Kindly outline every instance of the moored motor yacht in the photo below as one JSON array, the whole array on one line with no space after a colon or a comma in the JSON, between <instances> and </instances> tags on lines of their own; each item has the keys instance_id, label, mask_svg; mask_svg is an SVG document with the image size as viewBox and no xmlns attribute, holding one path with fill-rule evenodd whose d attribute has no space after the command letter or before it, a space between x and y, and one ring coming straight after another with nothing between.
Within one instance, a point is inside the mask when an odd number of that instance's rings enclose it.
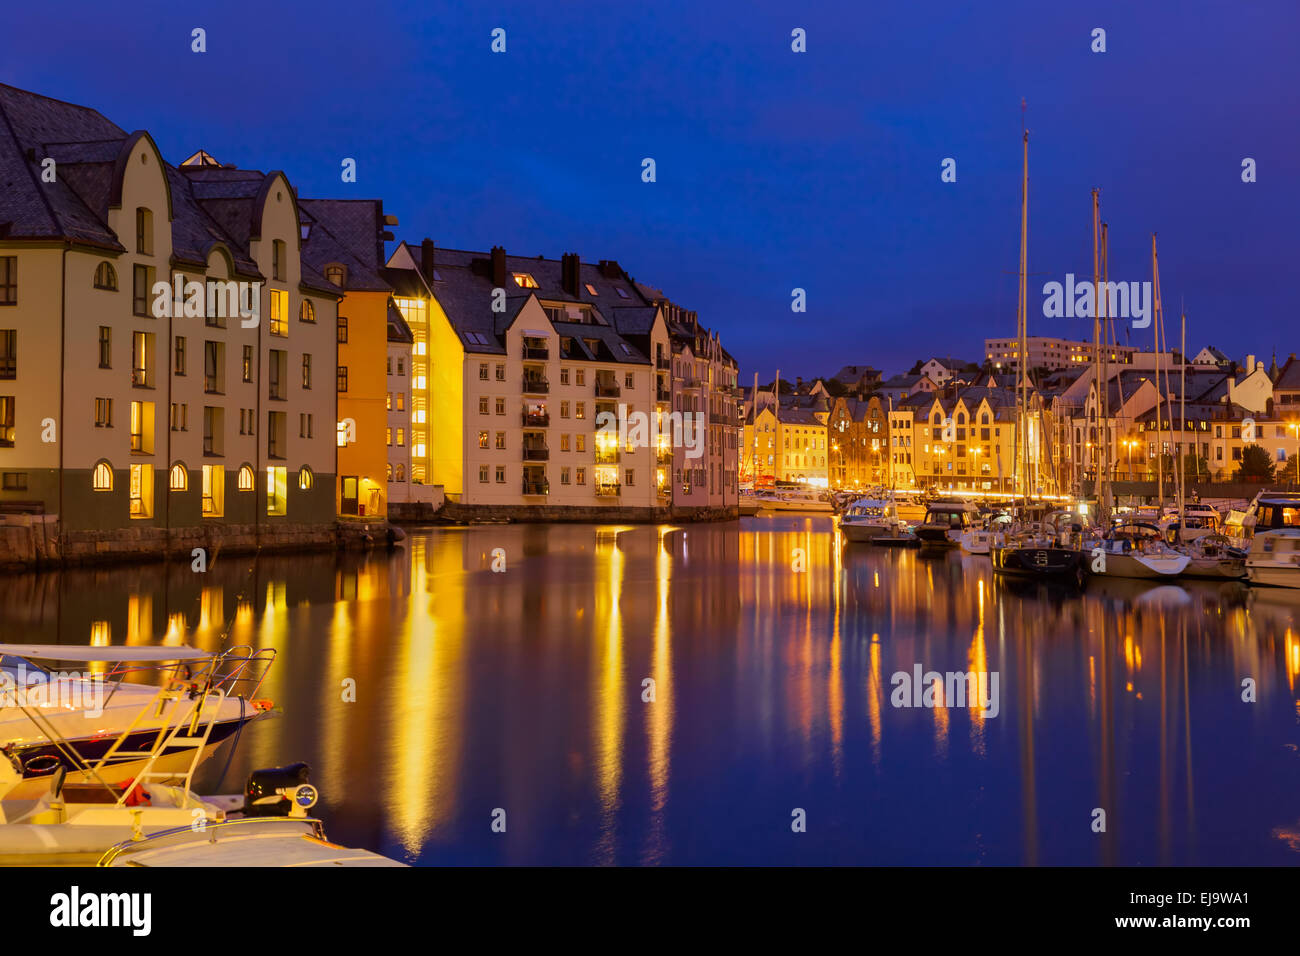
<instances>
[{"instance_id":1,"label":"moored motor yacht","mask_svg":"<svg viewBox=\"0 0 1300 956\"><path fill-rule=\"evenodd\" d=\"M64 772L69 783L119 784L149 771L158 782L187 773L196 756L200 763L243 726L269 712L270 702L253 699L274 657L274 651L237 647L216 654L191 647L113 647L0 644L0 695L7 706L0 707L0 760L15 772L0 777L0 798L34 798L46 791L57 773ZM43 661L90 664L89 672L50 670ZM143 678L156 680L155 684L137 682ZM109 665L101 675L93 669Z\"/></svg>"},{"instance_id":2,"label":"moored motor yacht","mask_svg":"<svg viewBox=\"0 0 1300 956\"><path fill-rule=\"evenodd\" d=\"M1300 588L1300 528L1286 528L1258 532L1252 540L1250 550L1245 562L1247 576L1252 584L1288 588Z\"/></svg>"},{"instance_id":3,"label":"moored motor yacht","mask_svg":"<svg viewBox=\"0 0 1300 956\"><path fill-rule=\"evenodd\" d=\"M979 509L970 502L960 499L935 499L929 503L924 521L913 530L924 548L953 548L959 546L961 535L973 527Z\"/></svg>"},{"instance_id":4,"label":"moored motor yacht","mask_svg":"<svg viewBox=\"0 0 1300 956\"><path fill-rule=\"evenodd\" d=\"M1249 549L1252 536L1263 531L1300 527L1300 492L1260 491L1243 511L1229 510L1223 532L1230 537L1234 546Z\"/></svg>"},{"instance_id":5,"label":"moored motor yacht","mask_svg":"<svg viewBox=\"0 0 1300 956\"><path fill-rule=\"evenodd\" d=\"M870 542L879 537L899 537L908 531L907 526L898 518L897 511L892 501L881 498L859 498L847 507L839 520L840 530L847 541L858 543Z\"/></svg>"}]
</instances>

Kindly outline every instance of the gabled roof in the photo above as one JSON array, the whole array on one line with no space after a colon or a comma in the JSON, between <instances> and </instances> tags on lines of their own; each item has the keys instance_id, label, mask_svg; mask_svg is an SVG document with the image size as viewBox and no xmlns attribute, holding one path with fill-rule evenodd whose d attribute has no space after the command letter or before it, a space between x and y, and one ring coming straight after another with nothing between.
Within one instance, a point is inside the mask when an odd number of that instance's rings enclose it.
<instances>
[{"instance_id":1,"label":"gabled roof","mask_svg":"<svg viewBox=\"0 0 1300 956\"><path fill-rule=\"evenodd\" d=\"M300 199L299 204L300 227L306 231L307 238L301 244L301 258L323 276L327 265L338 263L346 267L344 290L349 291L393 292L393 287L381 273L383 266L383 222L382 203L378 200L334 200Z\"/></svg>"},{"instance_id":2,"label":"gabled roof","mask_svg":"<svg viewBox=\"0 0 1300 956\"><path fill-rule=\"evenodd\" d=\"M1274 389L1300 389L1300 362L1293 353L1280 370L1274 383Z\"/></svg>"}]
</instances>

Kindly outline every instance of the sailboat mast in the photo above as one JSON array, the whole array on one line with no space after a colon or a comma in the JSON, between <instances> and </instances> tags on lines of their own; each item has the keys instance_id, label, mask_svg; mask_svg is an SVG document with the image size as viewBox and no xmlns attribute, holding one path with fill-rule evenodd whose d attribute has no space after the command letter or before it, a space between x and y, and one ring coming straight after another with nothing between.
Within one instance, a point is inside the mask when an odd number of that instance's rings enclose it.
<instances>
[{"instance_id":1,"label":"sailboat mast","mask_svg":"<svg viewBox=\"0 0 1300 956\"><path fill-rule=\"evenodd\" d=\"M1028 441L1028 395L1029 375L1027 349L1027 239L1028 217L1028 133L1025 129L1023 136L1022 202L1018 331L1019 335L1019 414L1021 438L1021 475L1024 502L1028 503L1029 490Z\"/></svg>"},{"instance_id":2,"label":"sailboat mast","mask_svg":"<svg viewBox=\"0 0 1300 956\"><path fill-rule=\"evenodd\" d=\"M1186 327L1185 312L1180 307L1181 321L1180 370L1180 414L1179 435L1180 439L1178 452L1179 468L1179 526L1178 539L1181 544L1184 539L1185 507L1186 496L1185 485L1185 469L1186 443L1185 431L1187 422L1186 413Z\"/></svg>"},{"instance_id":3,"label":"sailboat mast","mask_svg":"<svg viewBox=\"0 0 1300 956\"><path fill-rule=\"evenodd\" d=\"M1163 411L1161 406L1165 401L1161 395L1160 380L1161 302L1158 269L1158 261L1156 241L1156 234L1152 233L1153 314L1154 318L1155 356L1155 384L1157 392L1157 427L1156 460L1158 480L1158 496L1159 506L1162 510L1164 501L1162 456L1163 452Z\"/></svg>"},{"instance_id":4,"label":"sailboat mast","mask_svg":"<svg viewBox=\"0 0 1300 956\"><path fill-rule=\"evenodd\" d=\"M1105 519L1109 520L1113 507L1111 477L1112 472L1111 453L1113 449L1112 421L1109 414L1109 396L1108 392L1109 372L1107 352L1107 337L1113 338L1113 321L1109 313L1108 244L1108 225L1101 221L1101 255L1102 287L1105 292L1104 299L1105 305L1102 313L1101 370L1101 379L1103 386L1101 393L1102 418L1104 423L1103 458L1103 495L1099 500L1099 506ZM1122 408L1122 389L1116 396Z\"/></svg>"}]
</instances>

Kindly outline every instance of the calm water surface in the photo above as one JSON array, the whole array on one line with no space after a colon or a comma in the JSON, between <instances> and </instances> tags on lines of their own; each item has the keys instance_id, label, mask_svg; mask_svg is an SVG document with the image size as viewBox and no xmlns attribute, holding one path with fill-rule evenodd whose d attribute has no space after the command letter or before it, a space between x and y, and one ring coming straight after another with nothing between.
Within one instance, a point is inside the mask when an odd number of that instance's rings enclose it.
<instances>
[{"instance_id":1,"label":"calm water surface","mask_svg":"<svg viewBox=\"0 0 1300 956\"><path fill-rule=\"evenodd\" d=\"M1300 595L1213 584L1154 587L1141 582L1092 582L1085 596L994 578L986 559L952 553L937 557L841 543L829 518L787 517L708 526L499 526L417 532L394 554L220 557L206 574L159 565L0 577L0 614L7 640L36 643L191 644L215 649L229 620L232 641L279 651L263 691L284 713L246 731L220 789L238 791L249 769L305 759L312 767L330 837L418 864L760 863L875 864L1291 864L1300 861ZM994 670L1001 679L997 717L959 707L894 708L890 676L920 664L928 671ZM203 771L211 790L226 761L225 748ZM1107 810L1107 832L1092 832L1094 807ZM1255 680L1258 703L1241 702L1244 678ZM791 832L793 809L806 811L807 832ZM507 833L490 830L495 808L506 811ZM356 681L356 702L342 701L346 680ZM505 572L491 571L497 548L504 549ZM654 681L654 702L643 701L646 678Z\"/></svg>"}]
</instances>

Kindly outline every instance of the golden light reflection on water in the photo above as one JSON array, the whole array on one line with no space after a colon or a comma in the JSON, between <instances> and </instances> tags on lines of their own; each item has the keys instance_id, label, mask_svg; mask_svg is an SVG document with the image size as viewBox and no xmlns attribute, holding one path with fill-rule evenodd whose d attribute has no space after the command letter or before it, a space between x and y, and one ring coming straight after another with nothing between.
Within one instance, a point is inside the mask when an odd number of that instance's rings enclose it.
<instances>
[{"instance_id":1,"label":"golden light reflection on water","mask_svg":"<svg viewBox=\"0 0 1300 956\"><path fill-rule=\"evenodd\" d=\"M1300 673L1297 601L1217 584L1154 589L1141 582L1092 582L1082 598L994 577L983 560L952 554L936 558L843 542L823 519L789 519L690 529L565 526L420 532L396 555L260 558L249 582L219 562L207 575L88 571L61 606L34 581L0 581L0 613L44 606L20 622L27 639L218 646L234 608L228 642L275 648L281 654L261 691L286 711L245 738L236 771L309 758L330 814L369 821L373 831L413 855L473 839L498 801L511 808L511 838L495 845L509 862L544 861L547 831L583 840L582 862L675 862L683 849L673 823L692 809L702 785L744 770L769 786L806 783L832 804L840 795L866 813L863 771L885 793L929 784L944 768L988 767L1004 794L980 821L1018 851L1011 862L1189 862L1195 824L1247 828L1224 810L1221 788L1193 786L1197 774L1221 777L1235 741L1268 730L1279 698L1293 724ZM996 719L939 693L931 714L888 706L890 675L919 661L928 670L999 671L1002 706ZM1061 858L1062 765L1073 775L1071 805L1108 808L1108 828L1074 857ZM1259 705L1234 708L1245 675L1256 681ZM494 576L489 555L499 543L509 553L510 572ZM1297 821L1268 818L1268 827L1294 834ZM655 702L639 702L646 676L655 680ZM347 679L357 680L357 703L340 699ZM953 819L972 812L954 791Z\"/></svg>"}]
</instances>

